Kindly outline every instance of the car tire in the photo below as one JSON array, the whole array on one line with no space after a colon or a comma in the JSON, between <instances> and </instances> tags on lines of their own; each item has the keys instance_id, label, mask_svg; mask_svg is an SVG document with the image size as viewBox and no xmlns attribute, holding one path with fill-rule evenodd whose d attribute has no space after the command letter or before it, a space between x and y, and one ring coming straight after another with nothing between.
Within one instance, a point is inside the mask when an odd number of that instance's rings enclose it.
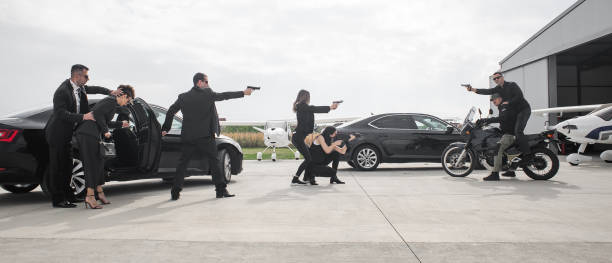
<instances>
[{"instance_id":1,"label":"car tire","mask_svg":"<svg viewBox=\"0 0 612 263\"><path fill-rule=\"evenodd\" d=\"M352 160L357 169L363 171L372 171L376 169L380 163L381 159L381 155L379 150L375 146L367 144L360 146L355 150L353 155Z\"/></svg>"},{"instance_id":2,"label":"car tire","mask_svg":"<svg viewBox=\"0 0 612 263\"><path fill-rule=\"evenodd\" d=\"M6 184L0 186L2 188L5 190L15 194L21 194L30 192L39 186L37 185L39 184Z\"/></svg>"},{"instance_id":3,"label":"car tire","mask_svg":"<svg viewBox=\"0 0 612 263\"><path fill-rule=\"evenodd\" d=\"M232 173L232 169L231 162L232 164L231 156L230 152L226 149L221 149L218 153L218 157L220 169L221 172L224 177L225 182L228 183L231 181Z\"/></svg>"}]
</instances>

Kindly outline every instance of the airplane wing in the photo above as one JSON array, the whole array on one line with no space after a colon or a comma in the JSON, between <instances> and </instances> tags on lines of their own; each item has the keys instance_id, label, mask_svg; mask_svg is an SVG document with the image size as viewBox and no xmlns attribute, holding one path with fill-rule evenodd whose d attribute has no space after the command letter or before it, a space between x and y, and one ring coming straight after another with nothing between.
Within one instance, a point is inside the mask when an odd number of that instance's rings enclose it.
<instances>
[{"instance_id":1,"label":"airplane wing","mask_svg":"<svg viewBox=\"0 0 612 263\"><path fill-rule=\"evenodd\" d=\"M537 115L546 116L550 113L559 113L563 114L564 113L585 112L590 112L594 110L599 109L604 104L598 104L594 105L590 105L574 106L561 107L551 108L532 110L532 113Z\"/></svg>"}]
</instances>

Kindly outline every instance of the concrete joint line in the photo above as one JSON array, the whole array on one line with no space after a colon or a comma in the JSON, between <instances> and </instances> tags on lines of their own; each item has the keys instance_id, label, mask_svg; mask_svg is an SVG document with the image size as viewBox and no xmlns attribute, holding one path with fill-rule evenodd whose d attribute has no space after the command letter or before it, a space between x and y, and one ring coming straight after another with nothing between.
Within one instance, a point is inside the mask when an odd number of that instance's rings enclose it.
<instances>
[{"instance_id":1,"label":"concrete joint line","mask_svg":"<svg viewBox=\"0 0 612 263\"><path fill-rule=\"evenodd\" d=\"M383 211L380 207L371 196L359 182L352 172L350 174L353 179L372 203L373 204L388 223L390 226L400 238L413 255L420 263L422 262L420 258L419 258L411 247L405 239Z\"/></svg>"}]
</instances>

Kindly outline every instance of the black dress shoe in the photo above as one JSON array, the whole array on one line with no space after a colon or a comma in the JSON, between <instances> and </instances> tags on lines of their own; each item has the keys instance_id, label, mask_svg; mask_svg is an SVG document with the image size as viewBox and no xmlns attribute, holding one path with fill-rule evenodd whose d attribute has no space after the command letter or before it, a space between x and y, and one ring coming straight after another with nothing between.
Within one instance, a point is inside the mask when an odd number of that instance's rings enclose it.
<instances>
[{"instance_id":1,"label":"black dress shoe","mask_svg":"<svg viewBox=\"0 0 612 263\"><path fill-rule=\"evenodd\" d=\"M175 189L171 189L171 200L178 200L180 197L180 190Z\"/></svg>"},{"instance_id":2,"label":"black dress shoe","mask_svg":"<svg viewBox=\"0 0 612 263\"><path fill-rule=\"evenodd\" d=\"M330 180L330 184L336 183L337 184L344 184L346 183L340 180L336 177L331 177Z\"/></svg>"},{"instance_id":3,"label":"black dress shoe","mask_svg":"<svg viewBox=\"0 0 612 263\"><path fill-rule=\"evenodd\" d=\"M236 196L234 194L230 194L227 190L228 189L222 189L224 190L220 190L216 192L216 198L225 198L232 197Z\"/></svg>"},{"instance_id":4,"label":"black dress shoe","mask_svg":"<svg viewBox=\"0 0 612 263\"><path fill-rule=\"evenodd\" d=\"M514 171L507 171L503 173L502 176L507 177L516 177L516 175Z\"/></svg>"},{"instance_id":5,"label":"black dress shoe","mask_svg":"<svg viewBox=\"0 0 612 263\"><path fill-rule=\"evenodd\" d=\"M296 176L294 176L291 183L294 184L298 184L302 185L306 184L306 183L298 179L300 178Z\"/></svg>"},{"instance_id":6,"label":"black dress shoe","mask_svg":"<svg viewBox=\"0 0 612 263\"><path fill-rule=\"evenodd\" d=\"M77 207L77 205L72 203L68 201L62 201L58 203L53 203L53 207L56 208L73 208Z\"/></svg>"},{"instance_id":7,"label":"black dress shoe","mask_svg":"<svg viewBox=\"0 0 612 263\"><path fill-rule=\"evenodd\" d=\"M482 179L485 181L496 181L500 180L499 175L499 173L497 172L490 172L492 173L488 176Z\"/></svg>"}]
</instances>

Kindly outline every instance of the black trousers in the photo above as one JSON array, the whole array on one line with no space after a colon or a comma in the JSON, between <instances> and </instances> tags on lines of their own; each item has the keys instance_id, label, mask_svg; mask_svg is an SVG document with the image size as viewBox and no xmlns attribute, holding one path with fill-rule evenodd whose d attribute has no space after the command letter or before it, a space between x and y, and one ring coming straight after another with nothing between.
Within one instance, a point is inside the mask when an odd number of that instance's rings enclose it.
<instances>
[{"instance_id":1,"label":"black trousers","mask_svg":"<svg viewBox=\"0 0 612 263\"><path fill-rule=\"evenodd\" d=\"M304 157L304 161L300 165L297 170L296 175L298 178L305 170L304 180L309 180L311 173L311 167L312 157L309 148L304 141L307 135L307 134L297 132L292 135L292 143Z\"/></svg>"},{"instance_id":2,"label":"black trousers","mask_svg":"<svg viewBox=\"0 0 612 263\"><path fill-rule=\"evenodd\" d=\"M527 154L531 153L527 138L524 133L524 130L530 117L531 113L531 107L525 107L524 109L520 110L517 116L516 122L514 130L514 135L515 133L517 143L522 154Z\"/></svg>"},{"instance_id":3,"label":"black trousers","mask_svg":"<svg viewBox=\"0 0 612 263\"><path fill-rule=\"evenodd\" d=\"M100 142L98 138L89 135L85 135L77 134L77 140L79 144L79 149L80 157L83 163L83 168L85 177L85 181L86 187L95 189L98 185L103 185L105 181L104 174L104 158L101 154L100 150Z\"/></svg>"},{"instance_id":4,"label":"black trousers","mask_svg":"<svg viewBox=\"0 0 612 263\"><path fill-rule=\"evenodd\" d=\"M72 174L72 147L70 142L62 144L49 144L49 167L48 188L51 193L52 199L52 203L55 204L61 202L74 195L74 194L70 189L70 181Z\"/></svg>"},{"instance_id":5,"label":"black trousers","mask_svg":"<svg viewBox=\"0 0 612 263\"><path fill-rule=\"evenodd\" d=\"M217 191L221 191L226 189L226 182L219 166L219 159L218 159L216 143L214 137L204 137L189 141L182 141L182 154L179 161L174 181L173 189L182 190L184 182L184 179L188 164L195 154L199 152L202 156L203 160L208 162L214 184Z\"/></svg>"},{"instance_id":6,"label":"black trousers","mask_svg":"<svg viewBox=\"0 0 612 263\"><path fill-rule=\"evenodd\" d=\"M320 177L336 177L338 167L339 163L340 154L335 151L329 154L325 154L324 156L313 156L312 167L312 175ZM332 165L332 167L329 167L330 162Z\"/></svg>"}]
</instances>

